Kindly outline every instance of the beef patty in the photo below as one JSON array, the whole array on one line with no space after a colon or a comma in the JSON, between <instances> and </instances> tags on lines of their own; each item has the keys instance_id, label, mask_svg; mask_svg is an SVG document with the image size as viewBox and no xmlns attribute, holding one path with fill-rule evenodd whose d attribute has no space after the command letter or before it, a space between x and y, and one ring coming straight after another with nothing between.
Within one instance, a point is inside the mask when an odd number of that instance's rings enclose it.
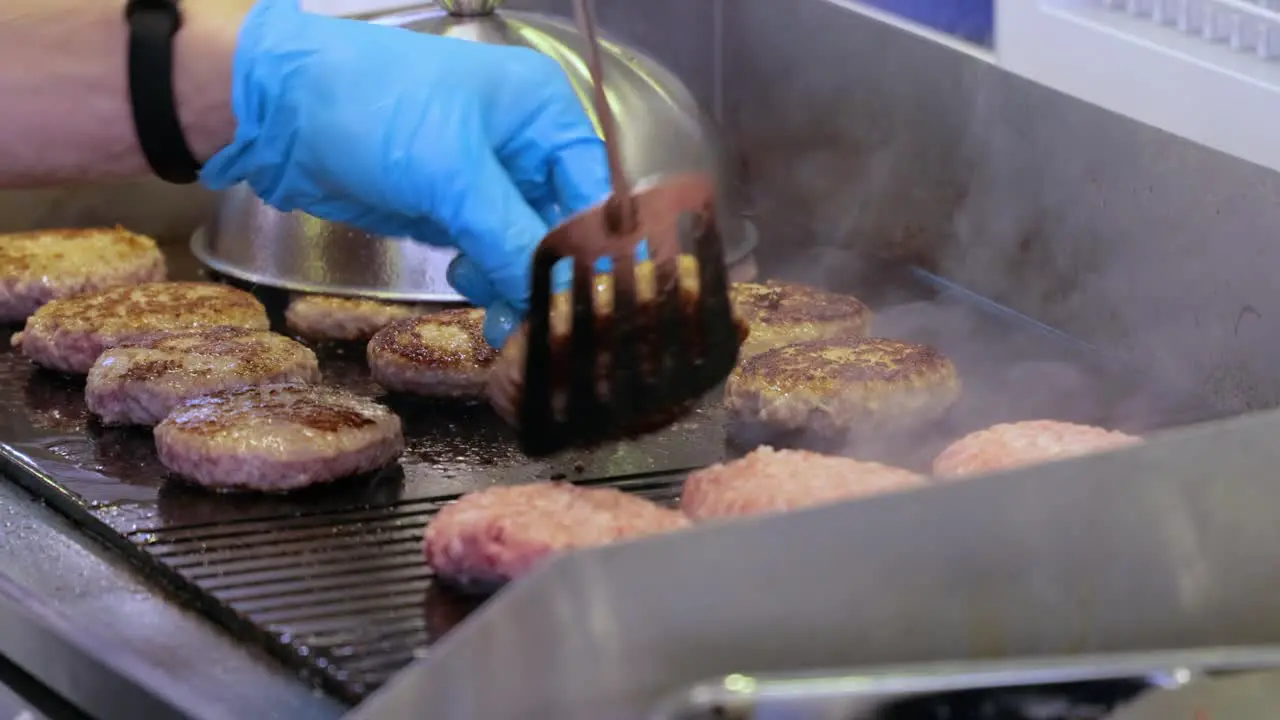
<instances>
[{"instance_id":1,"label":"beef patty","mask_svg":"<svg viewBox=\"0 0 1280 720\"><path fill-rule=\"evenodd\" d=\"M16 322L26 318L50 300L120 286L164 280L166 273L165 259L153 239L118 228L89 228L85 229L48 230L0 235L0 322Z\"/></svg>"},{"instance_id":2,"label":"beef patty","mask_svg":"<svg viewBox=\"0 0 1280 720\"><path fill-rule=\"evenodd\" d=\"M484 310L477 308L459 308L394 322L377 332L367 346L367 358L373 379L388 390L430 397L468 399L482 396L490 367L498 352L486 342L483 332Z\"/></svg>"},{"instance_id":3,"label":"beef patty","mask_svg":"<svg viewBox=\"0 0 1280 720\"><path fill-rule=\"evenodd\" d=\"M156 334L124 342L103 352L89 371L85 392L87 407L106 425L128 424L153 425L164 419L174 407L186 400L218 391L263 384L289 382L318 383L322 379L316 355L300 343L272 332L233 327L216 327Z\"/></svg>"},{"instance_id":4,"label":"beef patty","mask_svg":"<svg viewBox=\"0 0 1280 720\"><path fill-rule=\"evenodd\" d=\"M312 341L366 342L378 331L390 323L438 311L442 306L390 302L367 298L320 295L300 295L292 298L285 314L287 326L292 333Z\"/></svg>"},{"instance_id":5,"label":"beef patty","mask_svg":"<svg viewBox=\"0 0 1280 720\"><path fill-rule=\"evenodd\" d=\"M903 469L875 463L799 450L777 450L764 445L738 460L709 467L690 474L685 483L680 503L681 510L694 520L704 520L781 512L922 487L928 484L924 477Z\"/></svg>"},{"instance_id":6,"label":"beef patty","mask_svg":"<svg viewBox=\"0 0 1280 720\"><path fill-rule=\"evenodd\" d=\"M871 435L915 429L942 416L959 397L960 383L955 367L944 355L930 347L897 340L874 338L851 338L803 342L769 350L746 360L730 376L724 392L733 432L784 436L793 432L824 439Z\"/></svg>"},{"instance_id":7,"label":"beef patty","mask_svg":"<svg viewBox=\"0 0 1280 720\"><path fill-rule=\"evenodd\" d=\"M224 391L196 398L179 405L155 428L154 435L159 458L170 471L194 483L221 490L289 491L379 469L395 460L405 448L400 418L382 405L339 388L301 384L271 384Z\"/></svg>"},{"instance_id":8,"label":"beef patty","mask_svg":"<svg viewBox=\"0 0 1280 720\"><path fill-rule=\"evenodd\" d=\"M736 283L731 288L731 296L736 312L749 326L749 335L740 352L740 359L744 360L767 350L799 342L832 338L865 336L869 330L872 314L869 308L855 297L829 292L806 285L770 281L763 283Z\"/></svg>"},{"instance_id":9,"label":"beef patty","mask_svg":"<svg viewBox=\"0 0 1280 720\"><path fill-rule=\"evenodd\" d=\"M562 482L544 482L512 486L497 486L469 494L444 507L427 526L423 544L425 559L439 577L460 590L477 593L490 592L505 582L525 575L550 556L569 550L604 545L631 538L659 534L688 527L688 520L680 513L612 488L585 488Z\"/></svg>"},{"instance_id":10,"label":"beef patty","mask_svg":"<svg viewBox=\"0 0 1280 720\"><path fill-rule=\"evenodd\" d=\"M933 474L939 477L956 477L985 474L1130 446L1142 442L1141 438L1124 433L1087 425L1049 420L1033 420L1013 423L1000 424L966 435L943 450L933 461Z\"/></svg>"},{"instance_id":11,"label":"beef patty","mask_svg":"<svg viewBox=\"0 0 1280 720\"><path fill-rule=\"evenodd\" d=\"M486 396L499 415L512 425L518 425L518 410L523 392L528 326L523 324L512 333L490 373ZM568 292L560 292L552 297L550 316L552 362L558 367L567 368L572 325L572 295ZM635 265L637 312L639 326L636 332L645 344L653 341L652 322L657 283L656 273L652 261ZM698 261L693 256L680 255L678 261L682 306L686 327L695 327L694 318L699 289ZM594 303L597 321L597 337L609 338L614 298L613 275L608 273L596 275ZM693 407L696 400L646 419L649 423L632 429L639 432L664 425ZM553 394L560 396L568 392L568 374L553 379ZM748 327L734 312L734 320L738 332L737 341L740 345L748 336ZM597 370L603 375L609 371L610 359L606 352L598 360Z\"/></svg>"},{"instance_id":12,"label":"beef patty","mask_svg":"<svg viewBox=\"0 0 1280 720\"><path fill-rule=\"evenodd\" d=\"M264 307L249 293L222 284L195 282L161 282L118 288L53 300L40 308L27 320L24 330L14 336L13 343L29 359L47 368L67 373L86 374L102 352L121 343L157 332L224 326L268 330L269 322Z\"/></svg>"}]
</instances>

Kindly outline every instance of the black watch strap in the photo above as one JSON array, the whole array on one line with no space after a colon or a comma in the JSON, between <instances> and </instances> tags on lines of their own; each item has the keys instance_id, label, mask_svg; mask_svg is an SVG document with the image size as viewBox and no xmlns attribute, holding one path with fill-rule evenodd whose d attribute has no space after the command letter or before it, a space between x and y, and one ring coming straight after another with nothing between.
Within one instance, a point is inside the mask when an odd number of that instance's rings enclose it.
<instances>
[{"instance_id":1,"label":"black watch strap","mask_svg":"<svg viewBox=\"0 0 1280 720\"><path fill-rule=\"evenodd\" d=\"M143 153L151 169L162 179L171 183L188 184L196 181L201 167L187 144L177 112L173 84L173 39L183 23L178 0L128 0L125 13L130 29L128 56L128 74L131 105L135 129Z\"/></svg>"}]
</instances>

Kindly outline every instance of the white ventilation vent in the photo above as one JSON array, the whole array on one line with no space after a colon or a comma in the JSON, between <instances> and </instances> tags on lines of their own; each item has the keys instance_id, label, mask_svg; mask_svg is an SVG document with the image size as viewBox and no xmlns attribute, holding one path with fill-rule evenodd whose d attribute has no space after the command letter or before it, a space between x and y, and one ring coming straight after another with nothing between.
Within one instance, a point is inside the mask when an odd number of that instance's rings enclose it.
<instances>
[{"instance_id":1,"label":"white ventilation vent","mask_svg":"<svg viewBox=\"0 0 1280 720\"><path fill-rule=\"evenodd\" d=\"M1274 60L1280 56L1280 0L1092 0L1089 4L1119 12L1130 17L1149 21L1157 25L1213 43L1221 43L1233 50L1255 55L1261 59Z\"/></svg>"},{"instance_id":2,"label":"white ventilation vent","mask_svg":"<svg viewBox=\"0 0 1280 720\"><path fill-rule=\"evenodd\" d=\"M1274 169L1280 169L1280 0L998 0L996 50L1000 64L1012 72L1187 138Z\"/></svg>"}]
</instances>

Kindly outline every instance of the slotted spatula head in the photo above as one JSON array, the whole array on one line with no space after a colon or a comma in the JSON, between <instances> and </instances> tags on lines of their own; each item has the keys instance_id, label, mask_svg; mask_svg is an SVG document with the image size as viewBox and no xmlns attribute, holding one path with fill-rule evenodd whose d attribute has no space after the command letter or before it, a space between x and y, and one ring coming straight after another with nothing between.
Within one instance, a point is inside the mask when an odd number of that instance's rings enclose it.
<instances>
[{"instance_id":1,"label":"slotted spatula head","mask_svg":"<svg viewBox=\"0 0 1280 720\"><path fill-rule=\"evenodd\" d=\"M616 139L616 123L605 92L604 71L591 0L574 0L578 23L587 40L595 109L603 132L614 192L602 205L575 216L551 231L538 247L533 262L533 281L521 382L489 382L507 396L518 391L519 398L499 398L496 406L515 406L522 450L531 455L544 455L572 445L584 446L649 431L675 420L730 374L743 336L732 315L721 237L716 226L715 184L701 174L671 177L633 193L625 175ZM573 279L568 305L554 295L553 270L560 260L572 261ZM697 272L680 273L681 249L692 248ZM638 267L637 251L645 241L652 259ZM612 259L612 269L602 276L597 271L599 260Z\"/></svg>"},{"instance_id":2,"label":"slotted spatula head","mask_svg":"<svg viewBox=\"0 0 1280 720\"><path fill-rule=\"evenodd\" d=\"M518 412L522 450L530 455L543 455L571 445L583 446L650 431L676 420L727 377L736 363L743 332L732 316L722 244L715 223L715 187L702 175L684 175L666 180L632 195L635 223L629 231L614 231L609 204L579 215L554 230L542 243L535 256L522 394ZM552 270L561 258L572 258L574 272L569 307L553 298ZM637 268L636 248L646 239L652 260ZM683 241L690 243L696 263L679 262ZM612 272L597 274L596 262L604 256L612 259Z\"/></svg>"}]
</instances>

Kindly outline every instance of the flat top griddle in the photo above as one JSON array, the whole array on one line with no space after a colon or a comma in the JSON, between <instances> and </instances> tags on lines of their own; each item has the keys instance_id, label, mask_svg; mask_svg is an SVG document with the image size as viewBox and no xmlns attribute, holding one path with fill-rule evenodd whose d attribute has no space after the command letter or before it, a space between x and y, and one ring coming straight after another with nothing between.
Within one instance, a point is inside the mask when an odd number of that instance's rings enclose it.
<instances>
[{"instance_id":1,"label":"flat top griddle","mask_svg":"<svg viewBox=\"0 0 1280 720\"><path fill-rule=\"evenodd\" d=\"M333 695L353 704L383 683L477 605L436 588L420 557L420 534L434 512L461 493L494 485L554 478L620 487L665 503L674 500L686 472L736 453L725 443L724 416L713 397L678 424L641 439L535 461L518 453L514 435L487 407L384 398L404 419L407 447L399 465L381 473L287 496L217 495L171 480L156 458L149 430L102 428L89 416L83 401L83 381L38 370L6 348L0 350L0 451L6 474L129 558L149 576L241 638L262 645ZM965 387L963 398L943 423L893 446L868 449L881 459L919 468L948 440L998 421L1050 417L1139 431L1208 419L1218 414L1186 393L1145 379L1069 338L908 268L875 268L837 289L855 291L876 310L875 334L932 343L955 360ZM382 392L368 377L361 347L317 347L326 380L376 398ZM202 272L185 247L166 247L173 279L201 278ZM280 330L286 297L278 291L254 287Z\"/></svg>"}]
</instances>

